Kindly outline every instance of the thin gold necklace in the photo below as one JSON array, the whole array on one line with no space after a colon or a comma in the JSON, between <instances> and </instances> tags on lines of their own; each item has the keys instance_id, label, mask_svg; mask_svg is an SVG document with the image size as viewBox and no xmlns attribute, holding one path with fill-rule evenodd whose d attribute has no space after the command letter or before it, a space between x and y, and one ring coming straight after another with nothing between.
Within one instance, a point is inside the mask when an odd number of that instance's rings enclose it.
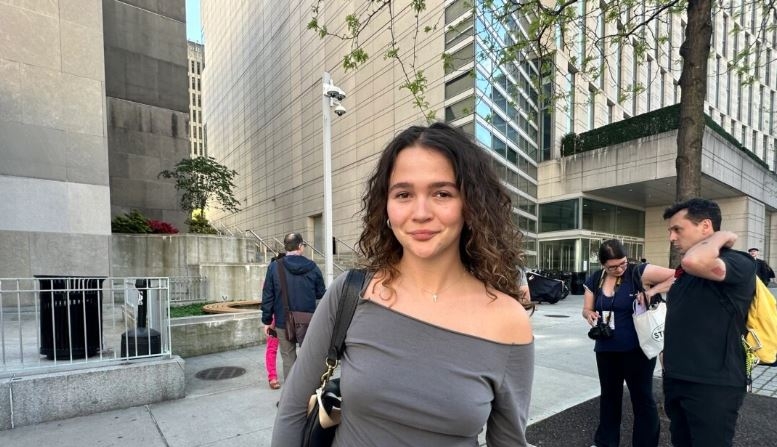
<instances>
[{"instance_id":1,"label":"thin gold necklace","mask_svg":"<svg viewBox=\"0 0 777 447\"><path fill-rule=\"evenodd\" d=\"M464 276L463 272L456 280L447 286L435 292L427 290L421 287L413 281L415 287L423 292L430 294L434 303L436 303L438 298L440 294L446 291L456 285L461 281Z\"/></svg>"}]
</instances>

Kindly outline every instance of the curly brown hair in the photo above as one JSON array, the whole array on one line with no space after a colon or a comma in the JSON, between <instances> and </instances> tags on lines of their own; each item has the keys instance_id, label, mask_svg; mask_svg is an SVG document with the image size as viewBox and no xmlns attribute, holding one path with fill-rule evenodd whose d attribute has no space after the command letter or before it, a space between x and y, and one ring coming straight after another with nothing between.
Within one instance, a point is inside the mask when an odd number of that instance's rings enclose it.
<instances>
[{"instance_id":1,"label":"curly brown hair","mask_svg":"<svg viewBox=\"0 0 777 447\"><path fill-rule=\"evenodd\" d=\"M358 241L358 248L365 259L365 267L370 271L384 274L381 284L387 288L400 275L397 267L404 250L386 223L388 218L387 208L389 181L399 152L406 148L417 146L437 151L447 158L453 167L456 178L456 184L462 195L464 224L459 243L461 261L470 273L486 285L517 299L520 295L518 284L524 263L521 243L523 235L512 220L512 205L508 195L491 168L486 154L463 131L443 123L434 123L428 127L413 126L398 134L385 148L367 185L367 190L362 198L362 210L364 229Z\"/></svg>"}]
</instances>

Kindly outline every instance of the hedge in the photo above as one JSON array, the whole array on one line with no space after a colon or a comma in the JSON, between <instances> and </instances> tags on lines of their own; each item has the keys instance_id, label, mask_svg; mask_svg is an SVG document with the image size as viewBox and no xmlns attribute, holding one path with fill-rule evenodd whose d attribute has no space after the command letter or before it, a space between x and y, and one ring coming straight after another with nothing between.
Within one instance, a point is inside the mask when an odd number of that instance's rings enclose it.
<instances>
[{"instance_id":1,"label":"hedge","mask_svg":"<svg viewBox=\"0 0 777 447\"><path fill-rule=\"evenodd\" d=\"M571 133L564 136L561 141L561 150L562 156L568 156L634 140L640 138L674 130L679 128L680 104L676 104L610 124L579 134ZM768 170L769 166L719 125L709 116L705 114L705 125L721 136L735 147L741 150L760 165Z\"/></svg>"}]
</instances>

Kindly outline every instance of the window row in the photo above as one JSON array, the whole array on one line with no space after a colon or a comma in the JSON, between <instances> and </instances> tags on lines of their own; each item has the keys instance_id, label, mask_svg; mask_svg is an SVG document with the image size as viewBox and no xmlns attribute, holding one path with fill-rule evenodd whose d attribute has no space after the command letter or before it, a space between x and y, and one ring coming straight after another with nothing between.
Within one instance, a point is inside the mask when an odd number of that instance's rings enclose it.
<instances>
[{"instance_id":1,"label":"window row","mask_svg":"<svg viewBox=\"0 0 777 447\"><path fill-rule=\"evenodd\" d=\"M191 93L190 94L190 104L191 106L202 107L201 98L201 94L195 93L197 92L193 92Z\"/></svg>"},{"instance_id":2,"label":"window row","mask_svg":"<svg viewBox=\"0 0 777 447\"><path fill-rule=\"evenodd\" d=\"M475 108L477 115L487 122L490 122L493 127L504 136L506 140L512 143L532 160L537 161L538 152L537 147L538 130L534 127L529 125L529 121L521 115L514 119L507 120L501 115L502 111L495 110L489 103L480 97ZM515 126L522 130L523 134L516 130Z\"/></svg>"},{"instance_id":3,"label":"window row","mask_svg":"<svg viewBox=\"0 0 777 447\"><path fill-rule=\"evenodd\" d=\"M522 171L531 178L536 180L537 176L537 168L533 163L523 156L512 147L511 147L498 135L493 133L485 126L481 122L476 122L475 127L475 139L484 147L499 155L502 160L505 160Z\"/></svg>"},{"instance_id":4,"label":"window row","mask_svg":"<svg viewBox=\"0 0 777 447\"><path fill-rule=\"evenodd\" d=\"M516 189L533 198L537 198L537 187L535 183L505 165L497 159L492 156L491 161L492 168L498 177L506 184ZM518 194L512 194L513 206L533 215L536 215L536 204L534 200L524 198Z\"/></svg>"},{"instance_id":5,"label":"window row","mask_svg":"<svg viewBox=\"0 0 777 447\"><path fill-rule=\"evenodd\" d=\"M189 71L190 73L199 75L201 74L202 66L201 62L193 60L190 60L190 67Z\"/></svg>"},{"instance_id":6,"label":"window row","mask_svg":"<svg viewBox=\"0 0 777 447\"><path fill-rule=\"evenodd\" d=\"M540 204L539 209L539 229L542 233L555 231L576 230L587 230L618 235L644 237L645 229L645 212L585 198L577 198L563 201Z\"/></svg>"},{"instance_id":7,"label":"window row","mask_svg":"<svg viewBox=\"0 0 777 447\"><path fill-rule=\"evenodd\" d=\"M191 132L190 134L192 139L203 139L203 131L201 126L191 126Z\"/></svg>"}]
</instances>

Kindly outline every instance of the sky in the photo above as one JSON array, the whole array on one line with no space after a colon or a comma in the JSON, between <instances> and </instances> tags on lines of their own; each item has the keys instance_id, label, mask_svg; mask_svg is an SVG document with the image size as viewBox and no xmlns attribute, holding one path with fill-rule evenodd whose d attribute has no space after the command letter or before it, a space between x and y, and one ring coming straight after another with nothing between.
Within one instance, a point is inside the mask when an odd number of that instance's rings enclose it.
<instances>
[{"instance_id":1,"label":"sky","mask_svg":"<svg viewBox=\"0 0 777 447\"><path fill-rule=\"evenodd\" d=\"M203 42L201 25L200 8L200 0L186 0L186 12L187 34L187 39L193 41L201 43Z\"/></svg>"}]
</instances>

